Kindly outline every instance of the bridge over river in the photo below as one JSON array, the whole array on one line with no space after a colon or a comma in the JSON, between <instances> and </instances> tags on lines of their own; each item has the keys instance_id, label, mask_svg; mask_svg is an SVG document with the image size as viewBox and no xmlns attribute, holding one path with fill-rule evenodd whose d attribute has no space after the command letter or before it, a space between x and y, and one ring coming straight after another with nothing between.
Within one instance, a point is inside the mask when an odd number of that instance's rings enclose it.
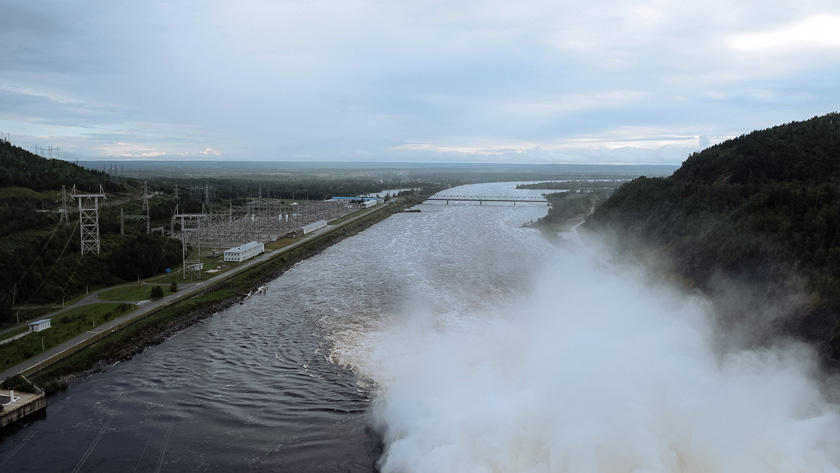
<instances>
[{"instance_id":1,"label":"bridge over river","mask_svg":"<svg viewBox=\"0 0 840 473\"><path fill-rule=\"evenodd\" d=\"M548 203L544 196L494 196L472 195L432 195L426 197L426 201L445 201L448 206L450 201L456 202L459 201L473 202L478 201L481 206L485 202L512 202L515 206L517 202L523 203Z\"/></svg>"}]
</instances>

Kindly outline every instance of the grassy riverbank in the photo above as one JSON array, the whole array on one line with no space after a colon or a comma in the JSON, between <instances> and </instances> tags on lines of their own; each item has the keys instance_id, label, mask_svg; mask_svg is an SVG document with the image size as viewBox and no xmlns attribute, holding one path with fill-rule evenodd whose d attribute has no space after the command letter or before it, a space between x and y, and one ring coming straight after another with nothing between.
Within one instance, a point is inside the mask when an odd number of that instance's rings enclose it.
<instances>
[{"instance_id":1,"label":"grassy riverbank","mask_svg":"<svg viewBox=\"0 0 840 473\"><path fill-rule=\"evenodd\" d=\"M206 290L193 296L178 300L98 340L59 361L31 374L30 379L50 392L65 386L71 376L81 373L104 369L117 361L127 359L151 346L162 342L181 330L235 303L261 284L277 277L297 263L321 252L326 248L418 203L416 198L408 197L381 208L373 210L359 219L333 229L293 249L286 251L278 251L278 255L231 277L209 282Z\"/></svg>"},{"instance_id":2,"label":"grassy riverbank","mask_svg":"<svg viewBox=\"0 0 840 473\"><path fill-rule=\"evenodd\" d=\"M52 319L52 327L42 332L28 334L24 337L5 344L0 345L0 371L9 368L66 341L134 309L135 305L124 303L101 303L84 306L69 310Z\"/></svg>"}]
</instances>

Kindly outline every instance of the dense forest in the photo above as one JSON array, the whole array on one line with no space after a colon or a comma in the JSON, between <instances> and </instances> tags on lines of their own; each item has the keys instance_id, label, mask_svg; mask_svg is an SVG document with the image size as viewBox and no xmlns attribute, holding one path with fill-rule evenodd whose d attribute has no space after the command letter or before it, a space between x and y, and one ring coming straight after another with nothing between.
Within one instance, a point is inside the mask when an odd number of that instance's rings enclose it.
<instances>
[{"instance_id":1,"label":"dense forest","mask_svg":"<svg viewBox=\"0 0 840 473\"><path fill-rule=\"evenodd\" d=\"M0 222L0 304L0 328L17 319L11 306L22 307L44 304L58 305L76 295L84 293L87 288L114 284L156 274L165 268L181 263L181 248L178 242L158 235L132 234L120 235L118 206L103 207L100 213L100 233L108 237L102 239L102 250L99 256L81 256L78 212L73 219L71 202L69 222L60 222L60 185L67 186L68 194L74 183L81 191L98 191L100 184L108 192L128 193L132 190L123 184L111 182L108 175L100 171L89 170L68 162L43 158L0 139ZM153 217L169 219L172 206L159 200L150 202ZM130 199L122 197L131 207Z\"/></svg>"},{"instance_id":2,"label":"dense forest","mask_svg":"<svg viewBox=\"0 0 840 473\"><path fill-rule=\"evenodd\" d=\"M722 300L724 324L734 326L751 311L785 312L784 316L774 313L763 341L779 335L793 335L816 343L827 360L840 361L840 188L840 115L833 113L801 122L795 122L744 135L691 155L672 176L661 178L639 178L620 187L584 224L583 229L605 235L624 254L643 258L665 274L680 275L684 282ZM750 288L741 297L722 297L727 291L721 281Z\"/></svg>"},{"instance_id":3,"label":"dense forest","mask_svg":"<svg viewBox=\"0 0 840 473\"><path fill-rule=\"evenodd\" d=\"M100 183L109 192L123 190L120 185L110 182L107 175L103 172L83 168L75 164L57 159L49 159L38 156L12 144L5 140L0 140L0 188L7 187L25 187L36 191L53 190L60 190L62 185L76 185L78 189L88 191L98 191Z\"/></svg>"},{"instance_id":4,"label":"dense forest","mask_svg":"<svg viewBox=\"0 0 840 473\"><path fill-rule=\"evenodd\" d=\"M540 218L527 226L532 226L541 227L547 225L568 225L570 219L581 219L585 216L591 213L593 208L599 203L605 200L614 190L614 188L598 188L593 190L570 190L566 192L550 193L544 194L549 204L549 208L546 216Z\"/></svg>"}]
</instances>

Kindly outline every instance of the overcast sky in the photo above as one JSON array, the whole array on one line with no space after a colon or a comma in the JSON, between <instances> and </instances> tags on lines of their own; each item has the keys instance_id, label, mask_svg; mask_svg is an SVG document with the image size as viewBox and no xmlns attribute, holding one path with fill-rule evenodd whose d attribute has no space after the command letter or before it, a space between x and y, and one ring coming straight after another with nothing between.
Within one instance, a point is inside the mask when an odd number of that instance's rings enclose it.
<instances>
[{"instance_id":1,"label":"overcast sky","mask_svg":"<svg viewBox=\"0 0 840 473\"><path fill-rule=\"evenodd\" d=\"M35 144L59 148L62 159L163 159L583 163L680 163L693 151L743 133L840 109L840 2L833 0L670 0L417 1L413 0L73 1L0 1L0 133L10 133L12 142L31 150Z\"/></svg>"}]
</instances>

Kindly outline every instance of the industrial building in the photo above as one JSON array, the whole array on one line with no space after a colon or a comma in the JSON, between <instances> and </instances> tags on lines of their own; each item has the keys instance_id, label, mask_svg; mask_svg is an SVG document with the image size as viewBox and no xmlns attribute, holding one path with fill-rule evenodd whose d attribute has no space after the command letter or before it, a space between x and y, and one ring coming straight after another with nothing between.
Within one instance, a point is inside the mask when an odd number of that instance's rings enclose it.
<instances>
[{"instance_id":1,"label":"industrial building","mask_svg":"<svg viewBox=\"0 0 840 473\"><path fill-rule=\"evenodd\" d=\"M231 248L224 252L224 261L229 262L242 262L248 259L252 258L265 252L265 248L263 243L254 241L242 245Z\"/></svg>"},{"instance_id":2,"label":"industrial building","mask_svg":"<svg viewBox=\"0 0 840 473\"><path fill-rule=\"evenodd\" d=\"M308 234L319 229L327 226L327 220L319 220L306 225L301 227L303 235Z\"/></svg>"},{"instance_id":3,"label":"industrial building","mask_svg":"<svg viewBox=\"0 0 840 473\"><path fill-rule=\"evenodd\" d=\"M368 208L377 204L378 202L376 198L364 197L332 197L331 201L341 202L345 203L349 206L358 206L358 208Z\"/></svg>"}]
</instances>

